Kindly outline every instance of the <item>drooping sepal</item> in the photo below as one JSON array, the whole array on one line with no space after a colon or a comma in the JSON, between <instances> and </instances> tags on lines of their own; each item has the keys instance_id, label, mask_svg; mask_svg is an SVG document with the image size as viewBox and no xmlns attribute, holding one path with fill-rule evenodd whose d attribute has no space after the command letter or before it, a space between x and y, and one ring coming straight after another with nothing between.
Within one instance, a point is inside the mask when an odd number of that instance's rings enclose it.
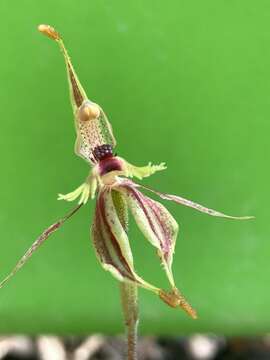
<instances>
[{"instance_id":1,"label":"drooping sepal","mask_svg":"<svg viewBox=\"0 0 270 360\"><path fill-rule=\"evenodd\" d=\"M133 258L125 227L126 221L120 221L119 215L122 219L120 207L117 211L116 207L122 206L124 201L126 201L126 197L118 187L113 189L105 186L100 192L98 196L94 219L91 230L94 245L97 257L105 270L110 271L113 276L118 280L124 282L131 282L137 285L153 292L157 295L167 304L174 307L181 307L190 315L194 318L195 311L187 311L188 308L192 309L174 285L171 291L167 292L147 282L136 273L133 262ZM119 203L119 195L123 197ZM117 196L115 196L114 192L117 192Z\"/></svg>"},{"instance_id":2,"label":"drooping sepal","mask_svg":"<svg viewBox=\"0 0 270 360\"><path fill-rule=\"evenodd\" d=\"M128 205L138 226L146 238L156 249L171 286L174 288L175 284L172 272L172 263L175 244L178 232L178 225L174 218L164 206L139 192L131 182L127 182L119 187L119 189L125 196Z\"/></svg>"},{"instance_id":3,"label":"drooping sepal","mask_svg":"<svg viewBox=\"0 0 270 360\"><path fill-rule=\"evenodd\" d=\"M159 289L152 285L146 282L135 273L133 262L133 258L127 234L118 216L113 199L112 194L113 190L105 187L100 192L98 196L97 201L93 225L91 231L96 254L101 264L105 269L110 271L119 281L131 281L136 283L141 286L153 291L158 294Z\"/></svg>"}]
</instances>

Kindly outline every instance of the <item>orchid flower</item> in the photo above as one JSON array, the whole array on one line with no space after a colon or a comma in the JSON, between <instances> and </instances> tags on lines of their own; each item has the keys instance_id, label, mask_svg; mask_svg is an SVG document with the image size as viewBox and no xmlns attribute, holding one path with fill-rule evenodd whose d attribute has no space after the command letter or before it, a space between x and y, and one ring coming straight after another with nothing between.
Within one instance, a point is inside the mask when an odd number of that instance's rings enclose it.
<instances>
[{"instance_id":1,"label":"orchid flower","mask_svg":"<svg viewBox=\"0 0 270 360\"><path fill-rule=\"evenodd\" d=\"M74 152L88 162L91 167L90 173L84 182L75 190L65 195L59 193L58 200L78 201L78 205L67 215L45 230L19 262L11 273L2 281L1 286L22 267L36 249L56 230L69 218L78 211L80 207L96 197L96 206L91 233L93 242L97 257L103 268L109 272L122 283L131 284L150 290L171 307L180 307L189 314L192 318L196 318L196 312L176 287L172 270L173 257L178 230L178 223L163 205L142 193L141 189L151 192L163 199L172 201L182 205L190 207L212 216L233 219L247 219L251 217L239 217L229 216L217 211L205 207L194 202L175 195L170 195L156 191L130 180L136 178L140 180L166 168L164 163L157 165L149 164L142 167L134 166L121 157L115 155L114 150L116 143L111 126L102 108L97 104L89 100L76 74L61 37L53 28L47 25L40 25L38 30L58 43L63 54L67 70L71 100L75 121L75 126L77 137ZM137 274L134 266L133 257L128 236L128 209L134 218L137 225L145 237L155 248L170 285L170 290L166 291L147 281Z\"/></svg>"}]
</instances>

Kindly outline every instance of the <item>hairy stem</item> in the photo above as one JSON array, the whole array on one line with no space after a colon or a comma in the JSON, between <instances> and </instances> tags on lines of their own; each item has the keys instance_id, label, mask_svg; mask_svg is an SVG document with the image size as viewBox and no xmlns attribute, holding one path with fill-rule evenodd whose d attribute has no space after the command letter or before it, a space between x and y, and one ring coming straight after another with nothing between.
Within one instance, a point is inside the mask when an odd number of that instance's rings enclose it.
<instances>
[{"instance_id":1,"label":"hairy stem","mask_svg":"<svg viewBox=\"0 0 270 360\"><path fill-rule=\"evenodd\" d=\"M126 282L120 283L121 298L124 320L126 329L127 339L127 360L136 360L137 358L136 352L137 338L138 316L138 291L136 283ZM122 195L116 191L112 191L112 196L115 207L120 221L122 225L126 232L128 232L128 210L126 202Z\"/></svg>"},{"instance_id":2,"label":"hairy stem","mask_svg":"<svg viewBox=\"0 0 270 360\"><path fill-rule=\"evenodd\" d=\"M122 306L123 312L126 329L127 339L127 360L137 360L136 352L137 338L138 316L138 296L137 285L132 283L124 282L120 284Z\"/></svg>"}]
</instances>

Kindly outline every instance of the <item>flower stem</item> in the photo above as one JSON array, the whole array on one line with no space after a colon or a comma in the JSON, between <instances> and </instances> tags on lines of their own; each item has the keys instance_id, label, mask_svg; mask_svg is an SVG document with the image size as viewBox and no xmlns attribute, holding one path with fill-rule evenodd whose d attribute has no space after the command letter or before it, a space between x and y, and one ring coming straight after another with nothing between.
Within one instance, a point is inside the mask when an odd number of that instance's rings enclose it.
<instances>
[{"instance_id":1,"label":"flower stem","mask_svg":"<svg viewBox=\"0 0 270 360\"><path fill-rule=\"evenodd\" d=\"M136 360L137 358L136 354L137 340L138 313L138 293L136 284L126 282L122 282L120 285L122 306L127 336L127 360Z\"/></svg>"},{"instance_id":2,"label":"flower stem","mask_svg":"<svg viewBox=\"0 0 270 360\"><path fill-rule=\"evenodd\" d=\"M127 360L137 360L137 354L136 350L137 344L137 338L138 316L138 291L136 283L133 283L124 281L120 283L121 299L124 318L127 336ZM128 209L125 198L117 191L112 191L112 196L115 208L118 215L120 221L125 231L128 232Z\"/></svg>"}]
</instances>

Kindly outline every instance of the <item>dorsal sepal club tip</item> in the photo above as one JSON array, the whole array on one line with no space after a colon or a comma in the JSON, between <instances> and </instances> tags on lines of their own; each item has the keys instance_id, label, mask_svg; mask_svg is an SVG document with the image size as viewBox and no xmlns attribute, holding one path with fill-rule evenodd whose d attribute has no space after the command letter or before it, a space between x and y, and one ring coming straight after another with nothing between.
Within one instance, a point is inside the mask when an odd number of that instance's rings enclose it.
<instances>
[{"instance_id":1,"label":"dorsal sepal club tip","mask_svg":"<svg viewBox=\"0 0 270 360\"><path fill-rule=\"evenodd\" d=\"M41 24L38 26L38 30L45 35L50 38L57 41L61 38L59 33L51 26L49 25Z\"/></svg>"}]
</instances>

